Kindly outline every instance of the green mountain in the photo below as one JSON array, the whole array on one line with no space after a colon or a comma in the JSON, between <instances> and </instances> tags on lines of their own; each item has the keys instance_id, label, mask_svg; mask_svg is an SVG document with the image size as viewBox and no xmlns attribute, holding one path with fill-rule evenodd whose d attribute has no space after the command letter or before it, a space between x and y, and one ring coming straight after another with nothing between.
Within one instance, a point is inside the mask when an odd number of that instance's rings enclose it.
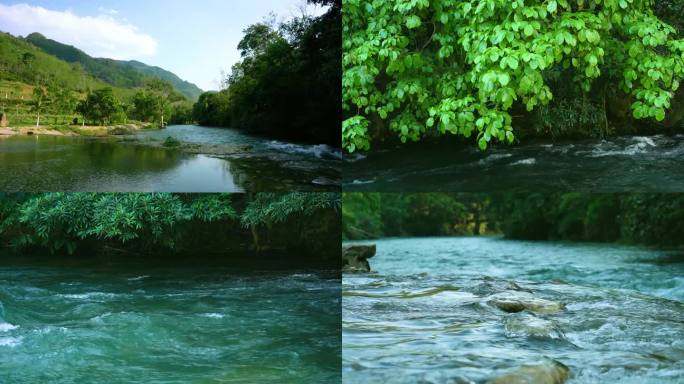
<instances>
[{"instance_id":1,"label":"green mountain","mask_svg":"<svg viewBox=\"0 0 684 384\"><path fill-rule=\"evenodd\" d=\"M24 40L49 54L69 63L80 65L83 69L97 79L116 87L127 88L134 88L143 86L147 78L154 77L167 81L172 84L177 91L192 101L196 101L203 92L198 86L181 79L176 75L159 67L153 67L137 61L124 61L101 58L93 58L77 48L49 39L38 33L33 33L27 36Z\"/></svg>"},{"instance_id":2,"label":"green mountain","mask_svg":"<svg viewBox=\"0 0 684 384\"><path fill-rule=\"evenodd\" d=\"M15 37L8 33L0 33L0 80L5 81L22 83L28 85L34 84L39 79L51 78L64 87L80 92L84 92L88 89L97 89L110 85L98 79L77 63L70 64L49 54L20 38ZM118 87L113 87L120 93L130 93L133 91Z\"/></svg>"}]
</instances>

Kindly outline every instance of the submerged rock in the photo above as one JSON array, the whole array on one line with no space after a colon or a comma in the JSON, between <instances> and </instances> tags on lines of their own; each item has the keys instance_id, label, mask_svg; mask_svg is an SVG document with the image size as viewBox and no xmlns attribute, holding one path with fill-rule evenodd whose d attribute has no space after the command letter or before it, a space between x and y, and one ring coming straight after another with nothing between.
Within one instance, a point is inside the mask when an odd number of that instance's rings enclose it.
<instances>
[{"instance_id":1,"label":"submerged rock","mask_svg":"<svg viewBox=\"0 0 684 384\"><path fill-rule=\"evenodd\" d=\"M524 288L520 286L515 282L511 281L496 279L489 277L484 277L482 282L478 284L470 291L473 293L482 296L488 296L497 293L505 291L519 291L531 293L532 291L528 289Z\"/></svg>"},{"instance_id":2,"label":"submerged rock","mask_svg":"<svg viewBox=\"0 0 684 384\"><path fill-rule=\"evenodd\" d=\"M367 259L368 259L374 256L376 252L376 246L374 245L344 245L342 248L342 268L343 272L370 272L370 266Z\"/></svg>"},{"instance_id":3,"label":"submerged rock","mask_svg":"<svg viewBox=\"0 0 684 384\"><path fill-rule=\"evenodd\" d=\"M564 309L564 304L534 297L531 293L515 291L506 291L489 296L487 302L491 305L495 306L506 312L513 313L519 312L526 310L533 312L547 314L556 313Z\"/></svg>"},{"instance_id":4,"label":"submerged rock","mask_svg":"<svg viewBox=\"0 0 684 384\"><path fill-rule=\"evenodd\" d=\"M554 360L550 360L541 364L523 366L511 372L495 378L487 382L487 384L563 384L570 378L570 371L568 367L561 363Z\"/></svg>"},{"instance_id":5,"label":"submerged rock","mask_svg":"<svg viewBox=\"0 0 684 384\"><path fill-rule=\"evenodd\" d=\"M555 321L543 319L528 313L523 312L507 315L503 320L506 337L532 337L548 339L564 339L564 334Z\"/></svg>"}]
</instances>

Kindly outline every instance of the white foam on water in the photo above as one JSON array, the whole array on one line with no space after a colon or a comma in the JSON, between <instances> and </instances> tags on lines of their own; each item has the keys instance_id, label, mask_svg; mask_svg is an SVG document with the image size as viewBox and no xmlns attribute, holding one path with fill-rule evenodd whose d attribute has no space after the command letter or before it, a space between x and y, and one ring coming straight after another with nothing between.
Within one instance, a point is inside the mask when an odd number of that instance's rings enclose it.
<instances>
[{"instance_id":1,"label":"white foam on water","mask_svg":"<svg viewBox=\"0 0 684 384\"><path fill-rule=\"evenodd\" d=\"M373 180L355 180L350 184L355 185L371 184L375 182L374 180Z\"/></svg>"},{"instance_id":2,"label":"white foam on water","mask_svg":"<svg viewBox=\"0 0 684 384\"><path fill-rule=\"evenodd\" d=\"M5 332L19 328L18 326L12 324L6 323L0 323L0 332Z\"/></svg>"},{"instance_id":3,"label":"white foam on water","mask_svg":"<svg viewBox=\"0 0 684 384\"><path fill-rule=\"evenodd\" d=\"M15 347L21 344L21 338L19 337L3 337L5 338L0 338L0 347Z\"/></svg>"},{"instance_id":4,"label":"white foam on water","mask_svg":"<svg viewBox=\"0 0 684 384\"><path fill-rule=\"evenodd\" d=\"M536 164L536 159L534 158L527 158L529 159L525 159L521 160L511 163L511 165L532 165Z\"/></svg>"},{"instance_id":5,"label":"white foam on water","mask_svg":"<svg viewBox=\"0 0 684 384\"><path fill-rule=\"evenodd\" d=\"M225 315L218 313L205 313L200 315L203 317L212 318L224 318L225 316Z\"/></svg>"},{"instance_id":6,"label":"white foam on water","mask_svg":"<svg viewBox=\"0 0 684 384\"><path fill-rule=\"evenodd\" d=\"M113 293L97 292L87 292L89 293L77 294L66 294L58 295L64 298L73 299L85 300L94 299L108 299L113 298L118 295Z\"/></svg>"},{"instance_id":7,"label":"white foam on water","mask_svg":"<svg viewBox=\"0 0 684 384\"><path fill-rule=\"evenodd\" d=\"M492 154L478 161L478 164L483 165L489 164L489 163L506 158L513 156L513 154L509 153L499 153L497 154Z\"/></svg>"},{"instance_id":8,"label":"white foam on water","mask_svg":"<svg viewBox=\"0 0 684 384\"><path fill-rule=\"evenodd\" d=\"M131 281L139 281L151 277L148 275L144 275L140 276L129 278L126 280Z\"/></svg>"},{"instance_id":9,"label":"white foam on water","mask_svg":"<svg viewBox=\"0 0 684 384\"><path fill-rule=\"evenodd\" d=\"M272 148L283 152L300 154L312 156L319 158L327 157L342 160L343 158L342 151L325 144L311 145L304 145L289 143L285 143L277 141L272 141L266 145Z\"/></svg>"},{"instance_id":10,"label":"white foam on water","mask_svg":"<svg viewBox=\"0 0 684 384\"><path fill-rule=\"evenodd\" d=\"M638 136L634 137L634 139L637 143L638 144L649 145L647 146L655 147L657 146L655 142L651 137L643 136Z\"/></svg>"}]
</instances>

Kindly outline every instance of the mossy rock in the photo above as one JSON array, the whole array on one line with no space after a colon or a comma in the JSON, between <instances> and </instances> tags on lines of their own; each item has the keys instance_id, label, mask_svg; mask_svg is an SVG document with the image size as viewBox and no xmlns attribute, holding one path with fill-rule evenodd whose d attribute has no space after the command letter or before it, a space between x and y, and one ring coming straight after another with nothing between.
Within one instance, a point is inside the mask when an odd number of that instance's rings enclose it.
<instances>
[{"instance_id":1,"label":"mossy rock","mask_svg":"<svg viewBox=\"0 0 684 384\"><path fill-rule=\"evenodd\" d=\"M163 146L169 148L173 148L181 146L181 142L178 140L170 136L164 141Z\"/></svg>"}]
</instances>

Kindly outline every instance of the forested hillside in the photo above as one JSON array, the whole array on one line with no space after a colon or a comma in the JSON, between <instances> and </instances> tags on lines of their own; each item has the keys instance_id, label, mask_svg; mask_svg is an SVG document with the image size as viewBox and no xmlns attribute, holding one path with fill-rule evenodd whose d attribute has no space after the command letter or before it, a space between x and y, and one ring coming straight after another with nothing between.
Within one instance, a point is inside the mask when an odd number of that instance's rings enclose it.
<instances>
[{"instance_id":1,"label":"forested hillside","mask_svg":"<svg viewBox=\"0 0 684 384\"><path fill-rule=\"evenodd\" d=\"M142 87L150 77L162 79L172 84L175 90L179 92L192 101L196 101L203 91L195 85L181 79L174 74L161 68L147 65L137 61L123 61L104 58L94 58L75 47L57 42L37 33L32 33L26 37L26 41L40 48L47 53L67 62L80 65L87 72L91 74L96 78L112 86L126 88Z\"/></svg>"},{"instance_id":2,"label":"forested hillside","mask_svg":"<svg viewBox=\"0 0 684 384\"><path fill-rule=\"evenodd\" d=\"M86 123L95 125L122 124L134 121L156 124L160 126L175 122L184 123L190 120L191 101L177 90L172 83L153 75L148 76L139 71L147 71L151 74L164 70L149 67L138 70L131 69L139 64L125 65L111 60L91 58L77 49L48 40L37 34L33 34L30 39L21 39L6 33L0 33L0 96L1 94L0 112L5 113L11 126L34 125L70 125L75 117L80 124ZM28 42L42 39L54 50L61 50L61 55L74 62L70 63L54 56Z\"/></svg>"}]
</instances>

